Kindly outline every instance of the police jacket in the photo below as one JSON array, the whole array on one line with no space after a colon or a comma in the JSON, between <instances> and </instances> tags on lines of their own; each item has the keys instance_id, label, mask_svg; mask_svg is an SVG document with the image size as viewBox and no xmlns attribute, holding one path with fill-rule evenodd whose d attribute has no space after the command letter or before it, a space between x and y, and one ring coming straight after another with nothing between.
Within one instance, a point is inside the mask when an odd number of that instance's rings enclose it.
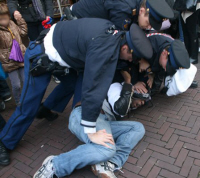
<instances>
[{"instance_id":1,"label":"police jacket","mask_svg":"<svg viewBox=\"0 0 200 178\"><path fill-rule=\"evenodd\" d=\"M118 29L124 29L123 26L124 26L124 22L126 19L130 19L134 22L139 11L141 0L114 0L116 1L110 0L81 0L79 1L73 5L72 12L77 18L91 17L107 19L114 23ZM132 14L132 10L136 8L136 13L134 17Z\"/></svg>"},{"instance_id":2,"label":"police jacket","mask_svg":"<svg viewBox=\"0 0 200 178\"><path fill-rule=\"evenodd\" d=\"M56 49L63 60L69 65L73 68L77 70L84 70L84 74L82 90L82 119L81 124L87 127L96 128L96 119L98 118L102 105L103 101L106 97L107 92L112 81L115 71L119 55L122 37L123 37L125 32L120 32L113 30L108 30L114 25L110 21L102 19L88 18L90 19L84 18L76 20L59 22L56 26L54 30L53 39L53 44Z\"/></svg>"},{"instance_id":3,"label":"police jacket","mask_svg":"<svg viewBox=\"0 0 200 178\"><path fill-rule=\"evenodd\" d=\"M32 4L32 0L7 0L8 7L12 17L14 13L16 10L20 12L22 16L25 20L27 22L37 22L38 20L37 16L35 12L34 8ZM53 4L52 0L41 0L42 5L44 10L44 12L46 15L47 16L53 17Z\"/></svg>"},{"instance_id":4,"label":"police jacket","mask_svg":"<svg viewBox=\"0 0 200 178\"><path fill-rule=\"evenodd\" d=\"M148 34L147 36L150 41L152 45L153 51L153 57L150 59L146 59L149 63L151 67L152 71L152 72L157 73L161 71L162 70L163 70L159 63L159 59L162 52L167 46L171 45L171 43L174 39L170 36L165 34L157 33L151 33L153 34Z\"/></svg>"}]
</instances>

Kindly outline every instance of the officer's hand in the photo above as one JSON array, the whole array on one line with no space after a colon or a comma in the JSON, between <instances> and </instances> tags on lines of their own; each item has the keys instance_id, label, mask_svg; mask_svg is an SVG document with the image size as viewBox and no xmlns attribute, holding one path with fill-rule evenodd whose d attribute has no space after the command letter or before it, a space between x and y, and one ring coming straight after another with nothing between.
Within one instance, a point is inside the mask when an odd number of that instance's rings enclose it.
<instances>
[{"instance_id":1,"label":"officer's hand","mask_svg":"<svg viewBox=\"0 0 200 178\"><path fill-rule=\"evenodd\" d=\"M134 85L134 89L139 93L147 93L148 91L146 88L146 84L143 82L138 82Z\"/></svg>"},{"instance_id":2,"label":"officer's hand","mask_svg":"<svg viewBox=\"0 0 200 178\"><path fill-rule=\"evenodd\" d=\"M154 79L154 74L149 74L148 77L149 78L147 82L147 83L150 89L151 88L152 88L153 83Z\"/></svg>"},{"instance_id":3,"label":"officer's hand","mask_svg":"<svg viewBox=\"0 0 200 178\"><path fill-rule=\"evenodd\" d=\"M50 17L51 16L46 16L46 20L48 20Z\"/></svg>"},{"instance_id":4,"label":"officer's hand","mask_svg":"<svg viewBox=\"0 0 200 178\"><path fill-rule=\"evenodd\" d=\"M13 13L15 19L18 20L22 18L22 16L20 12L18 11L14 11L14 15Z\"/></svg>"},{"instance_id":5,"label":"officer's hand","mask_svg":"<svg viewBox=\"0 0 200 178\"><path fill-rule=\"evenodd\" d=\"M137 108L143 105L144 105L145 101L144 103L144 100L138 99L134 99L132 102L132 108Z\"/></svg>"},{"instance_id":6,"label":"officer's hand","mask_svg":"<svg viewBox=\"0 0 200 178\"><path fill-rule=\"evenodd\" d=\"M140 73L146 71L147 68L151 66L150 65L145 59L141 59L139 62L139 71Z\"/></svg>"},{"instance_id":7,"label":"officer's hand","mask_svg":"<svg viewBox=\"0 0 200 178\"><path fill-rule=\"evenodd\" d=\"M126 83L130 84L131 82L131 76L127 71L123 71L122 69L121 73L125 81L125 83Z\"/></svg>"},{"instance_id":8,"label":"officer's hand","mask_svg":"<svg viewBox=\"0 0 200 178\"><path fill-rule=\"evenodd\" d=\"M111 134L106 133L106 132L105 128L104 130L99 130L98 132L94 133L88 133L88 136L90 140L94 143L105 146L105 147L110 148L111 148L110 146L105 143L109 143L115 145L113 138Z\"/></svg>"}]
</instances>

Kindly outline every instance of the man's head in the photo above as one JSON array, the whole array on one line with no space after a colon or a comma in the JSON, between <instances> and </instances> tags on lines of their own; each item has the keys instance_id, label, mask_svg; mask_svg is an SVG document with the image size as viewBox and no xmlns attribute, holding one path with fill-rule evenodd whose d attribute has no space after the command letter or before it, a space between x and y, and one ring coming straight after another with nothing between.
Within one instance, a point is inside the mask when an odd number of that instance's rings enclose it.
<instances>
[{"instance_id":1,"label":"man's head","mask_svg":"<svg viewBox=\"0 0 200 178\"><path fill-rule=\"evenodd\" d=\"M149 12L147 11L146 4L146 0L143 0L140 7L138 15L138 24L140 28L145 29L150 29L153 27L150 25L149 18Z\"/></svg>"},{"instance_id":2,"label":"man's head","mask_svg":"<svg viewBox=\"0 0 200 178\"><path fill-rule=\"evenodd\" d=\"M189 56L187 51L183 43L179 40L173 40L170 45L164 48L161 53L159 59L159 63L166 72L170 73L170 71L176 70L180 68L188 69L190 66Z\"/></svg>"},{"instance_id":3,"label":"man's head","mask_svg":"<svg viewBox=\"0 0 200 178\"><path fill-rule=\"evenodd\" d=\"M0 25L6 27L8 26L10 19L9 11L7 5L3 3L0 3Z\"/></svg>"},{"instance_id":4,"label":"man's head","mask_svg":"<svg viewBox=\"0 0 200 178\"><path fill-rule=\"evenodd\" d=\"M133 61L133 57L131 52L127 44L125 44L121 47L120 52L120 59L125 60L131 62Z\"/></svg>"},{"instance_id":5,"label":"man's head","mask_svg":"<svg viewBox=\"0 0 200 178\"><path fill-rule=\"evenodd\" d=\"M132 24L129 31L126 32L126 44L122 45L120 52L120 58L126 60L131 61L136 58L135 57L148 59L152 57L153 53L153 50L151 44L149 40L146 36L144 32L140 29L138 25L134 24Z\"/></svg>"},{"instance_id":6,"label":"man's head","mask_svg":"<svg viewBox=\"0 0 200 178\"><path fill-rule=\"evenodd\" d=\"M137 109L139 107L140 107L145 104L145 101L141 99L135 98L132 100L131 107Z\"/></svg>"},{"instance_id":7,"label":"man's head","mask_svg":"<svg viewBox=\"0 0 200 178\"><path fill-rule=\"evenodd\" d=\"M138 23L141 29L149 29L152 27L156 30L160 30L163 21L174 17L174 14L172 10L169 5L164 1L166 0L142 0L142 3L141 3L138 15Z\"/></svg>"}]
</instances>

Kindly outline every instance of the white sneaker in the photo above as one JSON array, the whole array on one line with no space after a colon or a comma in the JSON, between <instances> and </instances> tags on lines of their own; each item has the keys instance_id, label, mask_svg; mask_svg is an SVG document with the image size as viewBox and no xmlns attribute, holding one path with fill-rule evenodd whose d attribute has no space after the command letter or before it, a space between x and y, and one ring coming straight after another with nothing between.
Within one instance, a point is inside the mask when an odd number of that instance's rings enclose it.
<instances>
[{"instance_id":1,"label":"white sneaker","mask_svg":"<svg viewBox=\"0 0 200 178\"><path fill-rule=\"evenodd\" d=\"M53 169L53 165L52 160L54 156L50 156L46 158L42 164L42 165L37 171L34 175L33 178L53 178L53 177L55 173Z\"/></svg>"},{"instance_id":2,"label":"white sneaker","mask_svg":"<svg viewBox=\"0 0 200 178\"><path fill-rule=\"evenodd\" d=\"M115 169L115 165L109 162L104 162L102 163L96 164L91 166L92 170L93 173L99 178L117 178L114 173Z\"/></svg>"}]
</instances>

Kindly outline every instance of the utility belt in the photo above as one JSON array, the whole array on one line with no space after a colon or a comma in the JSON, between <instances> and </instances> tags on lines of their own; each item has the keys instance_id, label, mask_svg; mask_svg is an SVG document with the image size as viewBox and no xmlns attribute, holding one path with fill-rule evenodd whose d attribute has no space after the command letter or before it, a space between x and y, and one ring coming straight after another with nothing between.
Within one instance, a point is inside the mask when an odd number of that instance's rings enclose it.
<instances>
[{"instance_id":1,"label":"utility belt","mask_svg":"<svg viewBox=\"0 0 200 178\"><path fill-rule=\"evenodd\" d=\"M40 45L42 50L42 54L39 54L29 59L31 65L29 70L32 76L36 77L47 73L51 73L53 75L58 75L63 76L69 74L71 69L67 67L60 66L58 62L53 62L49 59L48 55L45 54L45 50L43 42L43 40L46 35L49 31L49 29L42 31L39 36L34 43L30 46L29 47L30 51L32 48L33 50L35 46Z\"/></svg>"},{"instance_id":2,"label":"utility belt","mask_svg":"<svg viewBox=\"0 0 200 178\"><path fill-rule=\"evenodd\" d=\"M57 62L53 62L49 60L48 56L46 54L42 54L38 60L37 59L37 63L35 60L34 63L35 63L33 67L33 64L30 70L31 75L35 77L38 76L48 73L51 73L53 75L58 75L62 76L66 75L70 73L70 69L69 68L60 66Z\"/></svg>"}]
</instances>

